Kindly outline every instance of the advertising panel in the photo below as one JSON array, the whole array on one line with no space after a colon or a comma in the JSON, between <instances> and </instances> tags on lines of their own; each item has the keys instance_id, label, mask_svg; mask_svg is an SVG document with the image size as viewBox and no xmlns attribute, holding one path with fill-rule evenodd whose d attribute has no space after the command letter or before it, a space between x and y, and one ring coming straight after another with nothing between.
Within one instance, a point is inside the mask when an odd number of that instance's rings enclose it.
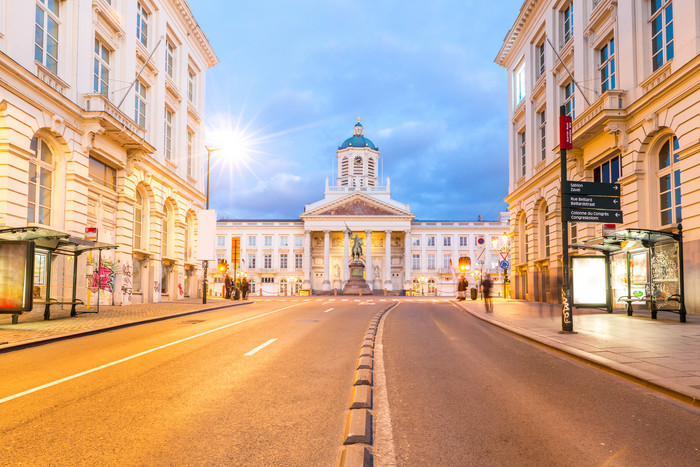
<instances>
[{"instance_id":1,"label":"advertising panel","mask_svg":"<svg viewBox=\"0 0 700 467\"><path fill-rule=\"evenodd\" d=\"M608 284L606 266L606 258L602 256L577 257L575 256L571 258L572 266L572 278L573 306L607 306L607 290Z\"/></svg>"},{"instance_id":2,"label":"advertising panel","mask_svg":"<svg viewBox=\"0 0 700 467\"><path fill-rule=\"evenodd\" d=\"M20 314L25 311L31 311L33 304L32 288L34 273L34 241L0 241L0 313L11 314Z\"/></svg>"},{"instance_id":3,"label":"advertising panel","mask_svg":"<svg viewBox=\"0 0 700 467\"><path fill-rule=\"evenodd\" d=\"M197 250L197 260L202 261L216 261L216 256L215 246L216 238L216 210L201 210L198 214Z\"/></svg>"}]
</instances>

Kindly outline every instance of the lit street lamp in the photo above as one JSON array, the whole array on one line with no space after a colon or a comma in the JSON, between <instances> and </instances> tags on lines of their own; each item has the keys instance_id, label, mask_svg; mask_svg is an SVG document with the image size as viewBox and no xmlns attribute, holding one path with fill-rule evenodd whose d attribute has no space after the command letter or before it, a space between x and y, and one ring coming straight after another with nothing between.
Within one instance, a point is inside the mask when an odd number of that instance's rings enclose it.
<instances>
[{"instance_id":1,"label":"lit street lamp","mask_svg":"<svg viewBox=\"0 0 700 467\"><path fill-rule=\"evenodd\" d=\"M210 167L211 153L216 151L222 149L221 147L209 148L208 146L204 146L207 151L207 171L206 194L206 210L209 210L209 199L210 195L209 191L210 185ZM208 264L208 260L204 260L203 263L204 274L203 277L203 304L206 304L208 281L207 282Z\"/></svg>"}]
</instances>

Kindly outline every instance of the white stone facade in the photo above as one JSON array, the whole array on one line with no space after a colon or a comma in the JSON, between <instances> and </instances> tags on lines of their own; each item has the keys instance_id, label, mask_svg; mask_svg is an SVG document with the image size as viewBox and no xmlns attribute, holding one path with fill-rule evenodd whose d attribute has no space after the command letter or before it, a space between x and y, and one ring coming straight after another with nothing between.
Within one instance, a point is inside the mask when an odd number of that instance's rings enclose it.
<instances>
[{"instance_id":1,"label":"white stone facade","mask_svg":"<svg viewBox=\"0 0 700 467\"><path fill-rule=\"evenodd\" d=\"M396 293L407 290L426 295L455 295L456 285L450 262L457 269L458 257L467 256L472 260L472 270L499 276L499 253L492 247L492 237L500 238L509 227L508 213L501 213L497 221L416 221L408 205L391 199L389 180L382 186L376 172L380 152L363 136L362 125L356 124L354 141L366 141L363 146L352 146L350 137L337 151L338 173L335 185L326 184L324 199L307 205L298 220L219 220L217 224L217 256L232 264L232 239L240 239L241 263L236 265L236 272L244 272L254 285L252 294L273 295L297 294L301 290L310 290L314 293L341 293L349 277L350 250L353 242L347 230L362 239L366 281L374 293ZM221 277L211 291L221 294ZM470 284L475 286L475 275L469 275Z\"/></svg>"},{"instance_id":2,"label":"white stone facade","mask_svg":"<svg viewBox=\"0 0 700 467\"><path fill-rule=\"evenodd\" d=\"M103 253L102 258L113 274L109 289L101 292L101 303L120 304L174 300L197 295L198 272L195 257L197 211L203 208L205 200L206 153L203 149L203 128L206 70L219 62L185 0L0 0L0 132L0 228L36 225L82 237L86 227L98 227L99 242L114 244L119 248ZM72 269L59 257L51 277L51 296L61 299L71 294ZM78 298L87 299L85 275L78 278ZM84 264L89 258L86 253L78 259Z\"/></svg>"},{"instance_id":3,"label":"white stone facade","mask_svg":"<svg viewBox=\"0 0 700 467\"><path fill-rule=\"evenodd\" d=\"M514 297L537 301L560 302L562 252L559 137L558 118L562 104L573 117L573 149L568 151L567 178L571 180L620 183L623 221L616 229L637 228L677 232L680 221L683 227L686 307L691 314L700 310L700 198L698 194L700 163L700 3L694 0L526 0L495 61L509 71L509 134L510 174L508 198L513 239ZM570 234L574 242L601 236L601 224L573 223ZM569 71L582 88L574 86Z\"/></svg>"}]
</instances>

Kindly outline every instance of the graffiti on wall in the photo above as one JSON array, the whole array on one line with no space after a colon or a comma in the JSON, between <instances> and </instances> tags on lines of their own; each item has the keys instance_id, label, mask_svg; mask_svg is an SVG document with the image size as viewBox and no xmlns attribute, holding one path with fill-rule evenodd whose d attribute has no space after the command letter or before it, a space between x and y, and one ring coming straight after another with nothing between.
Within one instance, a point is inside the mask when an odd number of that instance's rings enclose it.
<instances>
[{"instance_id":1,"label":"graffiti on wall","mask_svg":"<svg viewBox=\"0 0 700 467\"><path fill-rule=\"evenodd\" d=\"M88 278L88 286L91 302L95 302L99 296L99 305L113 305L113 295L115 287L115 281L116 275L119 271L118 265L111 261L106 259L102 259L98 269L98 263L95 259L90 263L93 267L93 272L92 276Z\"/></svg>"},{"instance_id":2,"label":"graffiti on wall","mask_svg":"<svg viewBox=\"0 0 700 467\"><path fill-rule=\"evenodd\" d=\"M133 288L133 281L132 266L129 262L122 264L122 275L123 273L121 290L122 292L122 302L125 306L131 304L131 300Z\"/></svg>"}]
</instances>

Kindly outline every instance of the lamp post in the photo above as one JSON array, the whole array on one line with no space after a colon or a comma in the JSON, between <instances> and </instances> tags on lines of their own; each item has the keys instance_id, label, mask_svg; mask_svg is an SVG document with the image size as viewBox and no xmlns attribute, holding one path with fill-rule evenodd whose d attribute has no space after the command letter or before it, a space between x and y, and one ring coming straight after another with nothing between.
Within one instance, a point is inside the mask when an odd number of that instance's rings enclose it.
<instances>
[{"instance_id":1,"label":"lamp post","mask_svg":"<svg viewBox=\"0 0 700 467\"><path fill-rule=\"evenodd\" d=\"M498 244L498 237L492 238L492 243L494 250L501 252L501 258L506 262L511 248L509 235L505 231L501 237L501 245L499 249ZM508 268L502 268L504 272L503 273L503 299L507 298L508 290Z\"/></svg>"},{"instance_id":2,"label":"lamp post","mask_svg":"<svg viewBox=\"0 0 700 467\"><path fill-rule=\"evenodd\" d=\"M210 165L211 153L221 149L223 149L219 147L211 148L207 146L204 147L207 151L207 171L206 194L206 210L209 210L209 203L210 171ZM207 303L206 301L208 289L207 272L208 274L208 260L204 260L203 263L204 274L203 277L203 304Z\"/></svg>"}]
</instances>

